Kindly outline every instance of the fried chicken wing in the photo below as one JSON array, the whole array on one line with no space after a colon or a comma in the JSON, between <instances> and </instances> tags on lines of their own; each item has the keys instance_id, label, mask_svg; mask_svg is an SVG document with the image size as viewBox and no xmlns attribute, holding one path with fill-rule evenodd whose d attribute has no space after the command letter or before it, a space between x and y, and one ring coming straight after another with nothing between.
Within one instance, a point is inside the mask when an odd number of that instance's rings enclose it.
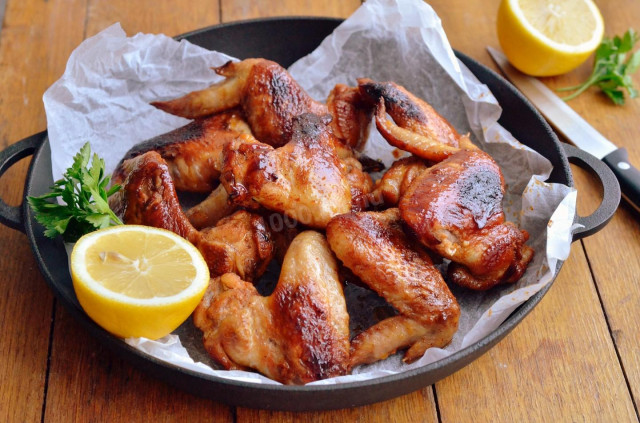
<instances>
[{"instance_id":1,"label":"fried chicken wing","mask_svg":"<svg viewBox=\"0 0 640 423\"><path fill-rule=\"evenodd\" d=\"M382 204L387 207L396 207L401 197L408 189L411 184L417 176L429 167L420 157L411 156L397 160L385 173L382 178L377 181L375 186L369 195L370 203L377 205Z\"/></svg>"},{"instance_id":2,"label":"fried chicken wing","mask_svg":"<svg viewBox=\"0 0 640 423\"><path fill-rule=\"evenodd\" d=\"M170 230L189 240L202 252L213 276L234 272L240 275L246 280L254 280L262 273L273 256L274 250L270 234L262 217L245 211L240 212L220 221L216 227L200 232L193 227L182 210L166 163L156 151L150 151L122 162L121 171L114 183L119 183L124 187L109 199L110 206L125 223L146 225Z\"/></svg>"},{"instance_id":3,"label":"fried chicken wing","mask_svg":"<svg viewBox=\"0 0 640 423\"><path fill-rule=\"evenodd\" d=\"M217 276L227 273L233 273L247 281L253 281L265 272L266 268L275 254L275 247L269 230L262 216L242 210L220 220L215 227L206 228L200 232L200 238L196 245L209 265L211 276Z\"/></svg>"},{"instance_id":4,"label":"fried chicken wing","mask_svg":"<svg viewBox=\"0 0 640 423\"><path fill-rule=\"evenodd\" d=\"M502 207L502 201L505 187L503 177L498 166L488 154L480 151L461 151L423 172L415 179L401 199L399 205L402 217L424 245L456 263L449 267L449 277L456 283L474 289L488 289L500 283L513 282L520 278L533 255L533 250L525 244L529 234L510 222L506 222Z\"/></svg>"},{"instance_id":5,"label":"fried chicken wing","mask_svg":"<svg viewBox=\"0 0 640 423\"><path fill-rule=\"evenodd\" d=\"M369 135L369 124L371 121L375 104L368 99L364 98L358 87L352 87L342 84L337 84L330 93L327 102L328 111L332 115L333 119L331 123L332 132L347 145L358 152L364 147L364 143Z\"/></svg>"},{"instance_id":6,"label":"fried chicken wing","mask_svg":"<svg viewBox=\"0 0 640 423\"><path fill-rule=\"evenodd\" d=\"M227 369L254 369L273 379L286 384L302 384L325 378L346 374L349 357L349 327L345 301L337 271L337 264L323 235L312 231L306 231L297 236L293 241L284 259L281 274L274 292L268 297L261 296L252 284L242 281L237 275L227 274L212 280L208 291L194 313L194 324L204 332L204 345L211 357Z\"/></svg>"},{"instance_id":7,"label":"fried chicken wing","mask_svg":"<svg viewBox=\"0 0 640 423\"><path fill-rule=\"evenodd\" d=\"M393 82L375 82L369 79L358 79L359 87L361 93L369 98L377 104L375 115L376 125L381 134L390 144L428 160L438 162L462 149L477 150L475 146L466 135L460 135L450 123L435 111L428 103L412 94L403 87ZM386 118L387 112L393 120Z\"/></svg>"},{"instance_id":8,"label":"fried chicken wing","mask_svg":"<svg viewBox=\"0 0 640 423\"><path fill-rule=\"evenodd\" d=\"M409 347L403 360L410 362L420 357L429 347L443 347L449 343L457 329L460 310L457 302L426 252L412 243L404 233L398 209L389 209L384 212L370 212L350 213L334 217L327 227L327 239L336 256L364 283L385 299L398 311L398 315L384 320L357 335L352 341L350 367L383 359L399 349Z\"/></svg>"},{"instance_id":9,"label":"fried chicken wing","mask_svg":"<svg viewBox=\"0 0 640 423\"><path fill-rule=\"evenodd\" d=\"M224 164L221 181L229 194L232 201L241 206L253 209L259 206L284 214L306 225L323 229L333 216L347 212L351 209L351 190L342 165L338 158L331 141L332 134L328 128L328 119L312 114L305 114L294 118L291 139L285 146L275 149L265 144L247 144L235 142L227 145L224 152Z\"/></svg>"},{"instance_id":10,"label":"fried chicken wing","mask_svg":"<svg viewBox=\"0 0 640 423\"><path fill-rule=\"evenodd\" d=\"M225 80L204 90L190 93L183 97L169 101L152 103L155 107L173 114L189 118L195 118L217 113L236 107L241 107L256 138L262 142L278 147L287 143L291 135L293 118L304 113L323 115L328 113L327 107L323 104L315 101L304 91L285 69L276 63L265 59L247 59L240 62L229 62L222 66L214 69L216 73L227 78Z\"/></svg>"},{"instance_id":11,"label":"fried chicken wing","mask_svg":"<svg viewBox=\"0 0 640 423\"><path fill-rule=\"evenodd\" d=\"M354 157L352 157L341 160L346 178L350 188L351 198L351 211L364 211L371 205L369 196L374 186L372 178L368 173L364 171L361 162Z\"/></svg>"},{"instance_id":12,"label":"fried chicken wing","mask_svg":"<svg viewBox=\"0 0 640 423\"><path fill-rule=\"evenodd\" d=\"M215 225L222 218L231 214L237 207L229 201L229 197L223 185L220 185L211 192L207 198L196 205L190 208L186 212L186 216L192 225L197 229L201 229Z\"/></svg>"},{"instance_id":13,"label":"fried chicken wing","mask_svg":"<svg viewBox=\"0 0 640 423\"><path fill-rule=\"evenodd\" d=\"M135 157L148 151L157 151L167 163L171 177L177 190L184 191L208 193L217 186L220 173L222 150L223 146L228 142L239 137L246 142L252 142L253 138L249 129L238 110L232 110L221 114L196 120L182 127L140 143L127 152L121 162ZM120 164L115 171L116 176L120 170Z\"/></svg>"},{"instance_id":14,"label":"fried chicken wing","mask_svg":"<svg viewBox=\"0 0 640 423\"><path fill-rule=\"evenodd\" d=\"M149 151L138 156L123 161L114 175L113 184L120 184L122 189L109 198L109 204L114 213L120 217L124 223L152 226L169 230L196 244L200 236L198 232L189 222L181 208L169 169L164 159L155 151Z\"/></svg>"}]
</instances>

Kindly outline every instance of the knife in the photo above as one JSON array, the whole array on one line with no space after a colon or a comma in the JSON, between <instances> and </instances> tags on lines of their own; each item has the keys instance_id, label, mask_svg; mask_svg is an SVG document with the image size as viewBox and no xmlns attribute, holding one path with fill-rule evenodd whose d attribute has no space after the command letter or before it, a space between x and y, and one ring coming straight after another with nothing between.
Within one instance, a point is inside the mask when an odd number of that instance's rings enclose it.
<instances>
[{"instance_id":1,"label":"knife","mask_svg":"<svg viewBox=\"0 0 640 423\"><path fill-rule=\"evenodd\" d=\"M590 125L550 89L537 79L524 74L512 66L501 51L487 46L489 54L506 76L538 109L554 127L559 132L576 146L603 161L614 173L620 184L622 196L640 213L640 171L629 162L627 150L623 148L618 148Z\"/></svg>"}]
</instances>

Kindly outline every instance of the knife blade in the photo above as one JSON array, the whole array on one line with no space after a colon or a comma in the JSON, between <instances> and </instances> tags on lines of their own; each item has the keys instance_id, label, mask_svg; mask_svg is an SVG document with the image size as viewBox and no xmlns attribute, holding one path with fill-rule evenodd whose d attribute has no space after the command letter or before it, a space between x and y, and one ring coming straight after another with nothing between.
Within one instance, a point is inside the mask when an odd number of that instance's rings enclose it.
<instances>
[{"instance_id":1,"label":"knife blade","mask_svg":"<svg viewBox=\"0 0 640 423\"><path fill-rule=\"evenodd\" d=\"M591 154L605 163L615 174L620 184L622 196L640 213L640 171L629 162L628 153L625 148L619 148L596 130L561 99L550 89L536 78L524 74L512 66L501 51L487 46L487 51L506 76L531 102L551 124L560 133L577 147Z\"/></svg>"}]
</instances>

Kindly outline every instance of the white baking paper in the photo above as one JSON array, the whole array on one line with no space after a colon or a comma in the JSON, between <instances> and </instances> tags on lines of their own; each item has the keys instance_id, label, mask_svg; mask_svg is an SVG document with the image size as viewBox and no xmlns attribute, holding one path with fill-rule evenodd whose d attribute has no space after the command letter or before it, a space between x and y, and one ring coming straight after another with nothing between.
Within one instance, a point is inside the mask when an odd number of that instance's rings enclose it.
<instances>
[{"instance_id":1,"label":"white baking paper","mask_svg":"<svg viewBox=\"0 0 640 423\"><path fill-rule=\"evenodd\" d=\"M507 185L504 206L507 217L532 234L528 244L535 249L535 257L523 278L514 285L497 287L486 292L473 292L454 286L450 286L461 306L460 327L451 344L443 349L432 348L418 361L409 365L402 363L400 353L384 361L354 369L352 375L319 381L312 384L329 384L368 379L404 371L439 360L481 339L500 325L512 311L552 280L558 261L568 258L576 200L576 192L567 186L545 183L552 167L546 159L517 141L496 122L502 110L492 95L454 55L442 29L440 20L429 5L419 0L368 0L311 54L293 65L289 71L313 97L323 101L336 83L356 84L356 78L365 77L380 81L393 80L429 102L462 133L470 133L474 141L493 156L502 168ZM72 54L64 74L44 95L52 157L54 181L71 164L73 156L87 140L94 150L104 158L110 173L124 154L134 144L183 125L189 121L162 112L149 105L150 101L174 98L217 82L219 78L209 69L230 60L224 53L210 51L160 35L138 34L129 38L118 23L82 43ZM258 383L276 383L256 373L218 370L202 348L201 334L189 320L171 335L160 340L126 339L127 343L150 355L186 368L221 377ZM370 156L391 164L393 150L374 129L365 151Z\"/></svg>"}]
</instances>

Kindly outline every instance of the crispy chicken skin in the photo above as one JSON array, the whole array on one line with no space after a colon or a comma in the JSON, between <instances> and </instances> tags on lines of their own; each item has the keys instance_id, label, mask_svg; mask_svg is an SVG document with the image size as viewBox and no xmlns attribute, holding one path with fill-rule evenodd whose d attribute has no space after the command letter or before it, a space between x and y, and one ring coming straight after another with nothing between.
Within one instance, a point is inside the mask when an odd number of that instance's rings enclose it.
<instances>
[{"instance_id":1,"label":"crispy chicken skin","mask_svg":"<svg viewBox=\"0 0 640 423\"><path fill-rule=\"evenodd\" d=\"M524 244L528 238L528 232L518 229L512 222L506 222L502 208L502 200L504 192L504 180L498 166L488 154L480 151L462 151L421 173L400 200L399 207L403 219L424 245L456 263L449 267L449 277L456 283L477 290L488 289L500 283L513 282L520 278L533 255L533 250Z\"/></svg>"},{"instance_id":2,"label":"crispy chicken skin","mask_svg":"<svg viewBox=\"0 0 640 423\"><path fill-rule=\"evenodd\" d=\"M327 107L323 104L315 101L304 91L285 69L276 63L265 59L247 59L240 62L229 62L213 71L225 77L223 81L204 90L190 93L183 97L169 101L151 103L156 107L170 113L188 118L195 118L209 115L237 107L242 109L255 137L262 142L278 147L287 143L291 135L293 118L304 113L312 113L320 115L328 113Z\"/></svg>"},{"instance_id":3,"label":"crispy chicken skin","mask_svg":"<svg viewBox=\"0 0 640 423\"><path fill-rule=\"evenodd\" d=\"M343 166L339 160L331 142L332 135L328 128L328 120L323 117L312 114L305 114L294 118L291 140L285 146L275 149L265 144L247 144L234 142L226 145L224 152L224 164L221 180L234 203L252 209L261 206L270 210L283 213L305 225L323 229L333 216L350 211L351 207L351 190Z\"/></svg>"},{"instance_id":4,"label":"crispy chicken skin","mask_svg":"<svg viewBox=\"0 0 640 423\"><path fill-rule=\"evenodd\" d=\"M364 144L369 134L369 124L372 118L374 109L372 103L368 98L364 98L358 87L352 87L342 84L337 84L328 96L327 103L328 110L333 118L331 125L334 134L354 150L359 151L364 147Z\"/></svg>"},{"instance_id":5,"label":"crispy chicken skin","mask_svg":"<svg viewBox=\"0 0 640 423\"><path fill-rule=\"evenodd\" d=\"M371 204L369 196L374 186L373 180L369 174L363 170L361 162L354 157L351 157L340 160L350 188L351 198L351 211L362 211L368 208Z\"/></svg>"},{"instance_id":6,"label":"crispy chicken skin","mask_svg":"<svg viewBox=\"0 0 640 423\"><path fill-rule=\"evenodd\" d=\"M122 219L124 223L146 225L170 230L189 240L202 252L209 267L212 276L218 276L231 271L241 275L246 280L253 280L261 275L274 254L273 244L270 234L262 217L242 210L218 222L217 227L200 232L191 225L181 208L170 175L168 167L160 155L154 151L149 151L134 158L124 161L121 167L122 171L114 183L122 183L123 189L109 199L110 206Z\"/></svg>"},{"instance_id":7,"label":"crispy chicken skin","mask_svg":"<svg viewBox=\"0 0 640 423\"><path fill-rule=\"evenodd\" d=\"M127 152L116 170L116 176L120 169L122 162L149 151L157 151L167 163L172 179L177 190L183 191L209 193L216 186L220 174L222 147L228 142L239 137L250 143L253 139L249 129L238 110L231 110L221 114L196 120L182 127L140 143Z\"/></svg>"},{"instance_id":8,"label":"crispy chicken skin","mask_svg":"<svg viewBox=\"0 0 640 423\"><path fill-rule=\"evenodd\" d=\"M376 205L383 205L387 207L396 207L401 197L407 190L416 177L429 167L420 157L411 156L397 160L385 173L382 178L377 181L375 187L369 195L370 203Z\"/></svg>"},{"instance_id":9,"label":"crispy chicken skin","mask_svg":"<svg viewBox=\"0 0 640 423\"><path fill-rule=\"evenodd\" d=\"M375 82L369 79L359 79L358 83L361 94L377 104L375 114L376 126L385 139L392 145L414 154L419 157L436 162L440 161L462 149L477 149L466 135L461 136L450 123L435 111L428 103L412 94L403 87L392 82ZM391 116L392 120L386 118L387 113Z\"/></svg>"},{"instance_id":10,"label":"crispy chicken skin","mask_svg":"<svg viewBox=\"0 0 640 423\"><path fill-rule=\"evenodd\" d=\"M133 158L123 161L114 175L113 184L121 184L123 188L109 199L109 204L114 213L120 217L124 223L152 226L169 230L185 238L194 244L198 241L200 236L198 232L190 223L182 211L168 166L158 152L150 151Z\"/></svg>"},{"instance_id":11,"label":"crispy chicken skin","mask_svg":"<svg viewBox=\"0 0 640 423\"><path fill-rule=\"evenodd\" d=\"M444 347L450 342L457 329L460 310L457 302L438 271L433 265L427 253L415 244L404 234L398 209L389 209L384 212L368 212L350 213L334 217L327 227L327 239L336 256L364 283L384 298L398 311L398 315L384 320L357 335L352 341L350 366L374 362L385 358L399 349L409 347L403 360L409 362L421 357L429 347Z\"/></svg>"},{"instance_id":12,"label":"crispy chicken skin","mask_svg":"<svg viewBox=\"0 0 640 423\"><path fill-rule=\"evenodd\" d=\"M196 245L209 265L212 277L231 272L240 276L243 280L252 281L256 279L265 272L267 266L275 254L275 247L269 230L262 216L242 210L220 220L215 227L206 228L200 232L200 239Z\"/></svg>"},{"instance_id":13,"label":"crispy chicken skin","mask_svg":"<svg viewBox=\"0 0 640 423\"><path fill-rule=\"evenodd\" d=\"M336 261L323 235L313 231L305 231L294 239L285 257L278 283L273 293L268 297L261 296L252 284L242 281L236 274L227 274L211 281L209 289L194 313L194 324L204 332L204 345L211 357L227 369L255 369L272 379L288 384L302 384L325 378L346 374L349 358L349 337L348 316L344 297L338 277Z\"/></svg>"}]
</instances>

